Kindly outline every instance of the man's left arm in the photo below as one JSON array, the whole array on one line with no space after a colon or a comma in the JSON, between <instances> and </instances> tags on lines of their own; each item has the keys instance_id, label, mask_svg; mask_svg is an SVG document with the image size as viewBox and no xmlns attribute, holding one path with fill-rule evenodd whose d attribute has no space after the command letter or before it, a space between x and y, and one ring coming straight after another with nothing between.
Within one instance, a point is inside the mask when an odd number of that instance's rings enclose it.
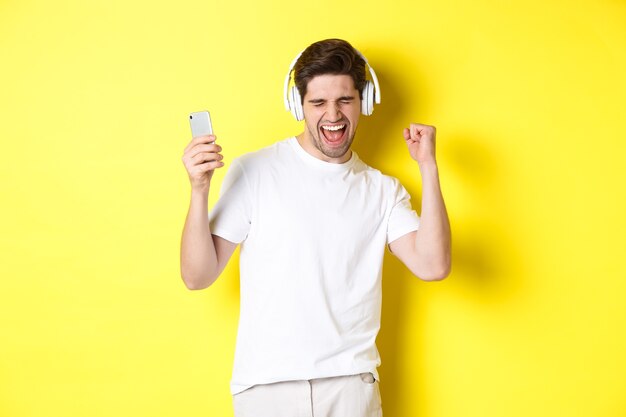
<instances>
[{"instance_id":1,"label":"man's left arm","mask_svg":"<svg viewBox=\"0 0 626 417\"><path fill-rule=\"evenodd\" d=\"M403 133L411 156L418 164L422 180L422 208L419 229L395 240L389 244L390 251L396 256L419 278L426 281L442 280L449 275L451 268L451 236L449 220L440 187L438 171L435 155L435 140L436 132L435 127L416 123L412 123L409 128L405 128Z\"/></svg>"}]
</instances>

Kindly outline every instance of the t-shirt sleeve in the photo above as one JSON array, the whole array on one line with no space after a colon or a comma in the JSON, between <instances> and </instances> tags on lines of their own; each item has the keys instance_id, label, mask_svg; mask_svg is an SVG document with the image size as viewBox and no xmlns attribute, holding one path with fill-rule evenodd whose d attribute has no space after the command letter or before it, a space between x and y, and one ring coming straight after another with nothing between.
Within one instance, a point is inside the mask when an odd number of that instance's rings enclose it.
<instances>
[{"instance_id":1,"label":"t-shirt sleeve","mask_svg":"<svg viewBox=\"0 0 626 417\"><path fill-rule=\"evenodd\" d=\"M211 233L234 243L241 243L247 236L250 228L251 220L251 200L250 187L243 168L239 161L235 158L232 162L223 180L219 199L209 214L209 221Z\"/></svg>"},{"instance_id":2,"label":"t-shirt sleeve","mask_svg":"<svg viewBox=\"0 0 626 417\"><path fill-rule=\"evenodd\" d=\"M404 187L400 184L398 180L394 179L394 183L395 189L393 194L394 198L388 222L387 231L387 244L388 244L408 233L418 230L420 222L419 217L411 205L410 196Z\"/></svg>"}]
</instances>

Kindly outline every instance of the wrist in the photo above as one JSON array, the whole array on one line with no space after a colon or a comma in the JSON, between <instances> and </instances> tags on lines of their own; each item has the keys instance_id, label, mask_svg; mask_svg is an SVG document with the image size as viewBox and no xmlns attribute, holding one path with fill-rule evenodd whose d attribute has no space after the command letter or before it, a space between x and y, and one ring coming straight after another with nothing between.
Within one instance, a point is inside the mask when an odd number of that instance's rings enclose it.
<instances>
[{"instance_id":1,"label":"wrist","mask_svg":"<svg viewBox=\"0 0 626 417\"><path fill-rule=\"evenodd\" d=\"M428 172L432 171L433 172L437 172L438 168L437 164L435 160L430 160L426 161L418 161L418 164L420 171L424 172Z\"/></svg>"},{"instance_id":2,"label":"wrist","mask_svg":"<svg viewBox=\"0 0 626 417\"><path fill-rule=\"evenodd\" d=\"M200 200L204 201L208 200L209 190L208 186L206 189L198 189L192 188L191 191L191 199L194 200Z\"/></svg>"}]
</instances>

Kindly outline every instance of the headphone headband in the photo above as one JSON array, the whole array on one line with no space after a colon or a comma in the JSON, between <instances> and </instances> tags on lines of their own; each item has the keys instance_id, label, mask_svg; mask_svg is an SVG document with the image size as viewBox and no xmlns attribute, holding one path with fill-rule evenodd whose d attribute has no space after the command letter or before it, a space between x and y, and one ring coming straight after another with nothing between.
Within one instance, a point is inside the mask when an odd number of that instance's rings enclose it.
<instances>
[{"instance_id":1,"label":"headphone headband","mask_svg":"<svg viewBox=\"0 0 626 417\"><path fill-rule=\"evenodd\" d=\"M288 94L288 87L294 67L298 60L302 54L306 49L300 52L292 61L284 83L284 101L285 107L287 111L292 111ZM365 63L369 70L375 89L375 103L380 104L381 100L380 89L377 77L373 69L369 64L365 56L359 51L353 48L358 55L365 61ZM364 92L359 92L362 94Z\"/></svg>"}]
</instances>

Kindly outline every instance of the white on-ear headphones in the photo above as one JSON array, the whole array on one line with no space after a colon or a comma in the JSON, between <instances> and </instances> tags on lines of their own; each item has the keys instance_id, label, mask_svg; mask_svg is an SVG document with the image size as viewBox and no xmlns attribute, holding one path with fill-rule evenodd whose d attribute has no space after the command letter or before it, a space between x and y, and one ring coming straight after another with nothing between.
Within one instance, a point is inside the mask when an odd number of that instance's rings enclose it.
<instances>
[{"instance_id":1,"label":"white on-ear headphones","mask_svg":"<svg viewBox=\"0 0 626 417\"><path fill-rule=\"evenodd\" d=\"M301 51L295 58L291 64L284 83L284 101L286 110L291 112L298 122L304 120L304 116L301 97L299 91L295 85L290 88L288 88L294 66L304 51ZM362 58L369 69L370 74L373 81L367 80L362 92L361 107L362 114L368 116L372 114L374 109L374 102L379 105L381 101L380 93L380 89L376 75L373 69L369 64L366 58L359 51L355 49L358 54Z\"/></svg>"}]
</instances>

